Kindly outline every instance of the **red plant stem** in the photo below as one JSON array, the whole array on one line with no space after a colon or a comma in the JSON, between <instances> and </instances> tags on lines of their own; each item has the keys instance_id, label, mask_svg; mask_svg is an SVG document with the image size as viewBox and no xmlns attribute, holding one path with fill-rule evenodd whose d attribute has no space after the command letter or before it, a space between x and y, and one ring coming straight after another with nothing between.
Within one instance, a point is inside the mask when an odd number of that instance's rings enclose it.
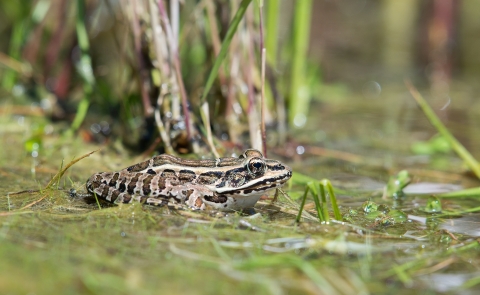
<instances>
[{"instance_id":1,"label":"red plant stem","mask_svg":"<svg viewBox=\"0 0 480 295\"><path fill-rule=\"evenodd\" d=\"M67 98L69 89L71 83L72 73L74 69L72 60L69 55L64 58L64 62L63 62L61 71L57 78L53 87L53 92L58 99L62 100ZM73 51L73 47L77 45L75 41L74 44L69 52Z\"/></svg>"},{"instance_id":2,"label":"red plant stem","mask_svg":"<svg viewBox=\"0 0 480 295\"><path fill-rule=\"evenodd\" d=\"M46 21L42 20L39 25L38 23L33 30L33 32L31 32L27 42L22 53L23 58L29 63L31 64L35 64L35 62L40 49L42 37L45 22Z\"/></svg>"}]
</instances>

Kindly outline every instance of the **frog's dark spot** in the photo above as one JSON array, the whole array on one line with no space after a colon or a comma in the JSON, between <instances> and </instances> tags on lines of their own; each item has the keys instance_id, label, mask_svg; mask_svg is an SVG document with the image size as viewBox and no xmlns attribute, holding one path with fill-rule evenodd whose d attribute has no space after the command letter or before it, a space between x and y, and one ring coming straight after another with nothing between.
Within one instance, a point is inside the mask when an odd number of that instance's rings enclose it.
<instances>
[{"instance_id":1,"label":"frog's dark spot","mask_svg":"<svg viewBox=\"0 0 480 295\"><path fill-rule=\"evenodd\" d=\"M217 203L223 203L227 202L228 198L226 196L222 195L216 195L216 194L212 196L206 196L204 197L206 201Z\"/></svg>"},{"instance_id":2,"label":"frog's dark spot","mask_svg":"<svg viewBox=\"0 0 480 295\"><path fill-rule=\"evenodd\" d=\"M220 188L225 186L226 185L226 181L224 179L223 181L215 186L218 188Z\"/></svg>"},{"instance_id":3,"label":"frog's dark spot","mask_svg":"<svg viewBox=\"0 0 480 295\"><path fill-rule=\"evenodd\" d=\"M245 183L246 179L245 175L242 173L233 173L235 174L231 174L228 178L228 183L233 187L239 187L243 185Z\"/></svg>"},{"instance_id":4,"label":"frog's dark spot","mask_svg":"<svg viewBox=\"0 0 480 295\"><path fill-rule=\"evenodd\" d=\"M142 162L134 165L127 168L127 171L132 172L139 172L145 169L149 166L149 159L148 161Z\"/></svg>"},{"instance_id":5,"label":"frog's dark spot","mask_svg":"<svg viewBox=\"0 0 480 295\"><path fill-rule=\"evenodd\" d=\"M219 171L210 171L212 172L207 172L200 174L200 175L197 179L197 183L200 184L206 185L215 183L215 182L223 176L223 173Z\"/></svg>"},{"instance_id":6,"label":"frog's dark spot","mask_svg":"<svg viewBox=\"0 0 480 295\"><path fill-rule=\"evenodd\" d=\"M134 194L134 190L136 186L136 184L141 174L139 173L137 173L131 180L127 187L127 192L130 194ZM124 179L123 181L125 181Z\"/></svg>"},{"instance_id":7,"label":"frog's dark spot","mask_svg":"<svg viewBox=\"0 0 480 295\"><path fill-rule=\"evenodd\" d=\"M118 197L120 193L121 192L117 190L113 190L111 194L111 202L115 202L115 201Z\"/></svg>"},{"instance_id":8,"label":"frog's dark spot","mask_svg":"<svg viewBox=\"0 0 480 295\"><path fill-rule=\"evenodd\" d=\"M272 171L278 171L285 170L285 166L281 164L278 163L274 165L268 165L268 169Z\"/></svg>"},{"instance_id":9,"label":"frog's dark spot","mask_svg":"<svg viewBox=\"0 0 480 295\"><path fill-rule=\"evenodd\" d=\"M176 173L175 171L170 169L168 169L164 170L161 174L161 177L164 178L176 179L177 177Z\"/></svg>"},{"instance_id":10,"label":"frog's dark spot","mask_svg":"<svg viewBox=\"0 0 480 295\"><path fill-rule=\"evenodd\" d=\"M119 173L115 173L111 179L110 178L109 186L116 186L118 178L119 178Z\"/></svg>"},{"instance_id":11,"label":"frog's dark spot","mask_svg":"<svg viewBox=\"0 0 480 295\"><path fill-rule=\"evenodd\" d=\"M153 175L149 175L143 180L142 193L145 196L149 195L151 193L150 184L152 180L154 177Z\"/></svg>"},{"instance_id":12,"label":"frog's dark spot","mask_svg":"<svg viewBox=\"0 0 480 295\"><path fill-rule=\"evenodd\" d=\"M125 195L123 201L123 203L129 203L131 201L132 197L131 195Z\"/></svg>"},{"instance_id":13,"label":"frog's dark spot","mask_svg":"<svg viewBox=\"0 0 480 295\"><path fill-rule=\"evenodd\" d=\"M193 171L189 170L180 170L179 173L178 179L179 177L179 179L182 183L191 182L196 178L196 174Z\"/></svg>"},{"instance_id":14,"label":"frog's dark spot","mask_svg":"<svg viewBox=\"0 0 480 295\"><path fill-rule=\"evenodd\" d=\"M100 197L105 198L107 196L108 196L109 191L110 187L106 186L104 186L100 195Z\"/></svg>"}]
</instances>

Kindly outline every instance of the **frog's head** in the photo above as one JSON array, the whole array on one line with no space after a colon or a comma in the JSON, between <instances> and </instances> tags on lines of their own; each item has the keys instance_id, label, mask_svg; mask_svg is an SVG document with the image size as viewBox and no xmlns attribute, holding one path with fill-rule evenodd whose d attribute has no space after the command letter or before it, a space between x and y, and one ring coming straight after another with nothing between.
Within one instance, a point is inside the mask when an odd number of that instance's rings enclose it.
<instances>
[{"instance_id":1,"label":"frog's head","mask_svg":"<svg viewBox=\"0 0 480 295\"><path fill-rule=\"evenodd\" d=\"M264 158L260 151L252 149L248 149L239 157L240 161L235 165L230 166L231 169L226 171L222 182L217 184L214 190L218 193L222 194L243 195L258 195L283 185L291 178L292 174L291 168L277 160L269 159Z\"/></svg>"}]
</instances>

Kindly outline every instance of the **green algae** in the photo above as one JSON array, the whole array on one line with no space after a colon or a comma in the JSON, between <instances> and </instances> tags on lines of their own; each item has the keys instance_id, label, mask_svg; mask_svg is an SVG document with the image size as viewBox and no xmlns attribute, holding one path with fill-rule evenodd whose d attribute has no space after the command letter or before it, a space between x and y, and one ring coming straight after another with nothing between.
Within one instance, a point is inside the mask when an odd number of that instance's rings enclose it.
<instances>
[{"instance_id":1,"label":"green algae","mask_svg":"<svg viewBox=\"0 0 480 295\"><path fill-rule=\"evenodd\" d=\"M144 206L137 204L115 206L100 201L100 209L96 202L70 196L70 190L84 191L84 182L92 172L119 169L139 159L128 159L127 153L104 149L70 167L61 179L51 182L61 167L66 167L69 161L98 148L77 140L53 152L48 152L60 139L54 135L44 136L38 159L20 148L25 137L23 129L7 128L2 131L3 150L0 161L0 279L0 290L12 293L117 294L207 294L228 292L236 294L306 294L353 294L388 293L395 289L409 287L412 294L428 292L433 287L422 279L428 274L468 273L462 286L471 290L477 289L476 270L471 262L479 259L478 243L473 236L445 230L443 220L413 207L416 198L405 196L399 202L382 199L380 192L341 188L337 199L344 221L331 220L328 224L317 222L313 199L308 198L301 223L295 222L300 202L279 194L278 202L263 201L256 205L256 214L205 212L195 212L179 208ZM448 209L461 209L463 205L459 202L446 204ZM296 183L287 192L295 193L305 188ZM18 124L4 119L6 124Z\"/></svg>"}]
</instances>

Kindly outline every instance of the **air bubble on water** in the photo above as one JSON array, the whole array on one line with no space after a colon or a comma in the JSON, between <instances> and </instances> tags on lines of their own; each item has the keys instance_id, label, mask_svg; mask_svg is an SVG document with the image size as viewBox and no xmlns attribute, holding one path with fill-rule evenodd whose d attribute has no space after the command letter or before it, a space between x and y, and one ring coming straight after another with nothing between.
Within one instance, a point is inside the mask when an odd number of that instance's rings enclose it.
<instances>
[{"instance_id":1,"label":"air bubble on water","mask_svg":"<svg viewBox=\"0 0 480 295\"><path fill-rule=\"evenodd\" d=\"M305 153L305 149L304 147L300 145L301 146L297 146L296 151L298 155L301 155Z\"/></svg>"}]
</instances>

